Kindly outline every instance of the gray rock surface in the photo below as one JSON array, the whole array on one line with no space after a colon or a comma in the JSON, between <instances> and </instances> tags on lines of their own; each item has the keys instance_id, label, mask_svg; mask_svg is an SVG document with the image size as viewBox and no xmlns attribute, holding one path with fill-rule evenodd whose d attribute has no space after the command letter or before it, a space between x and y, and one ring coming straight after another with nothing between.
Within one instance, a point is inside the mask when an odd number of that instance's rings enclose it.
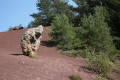
<instances>
[{"instance_id":1,"label":"gray rock surface","mask_svg":"<svg viewBox=\"0 0 120 80\"><path fill-rule=\"evenodd\" d=\"M22 37L21 44L22 50L24 55L29 56L35 56L37 53L36 52L39 47L41 38L43 37L41 36L43 32L43 26L41 25L35 28L32 28L28 30L24 33Z\"/></svg>"}]
</instances>

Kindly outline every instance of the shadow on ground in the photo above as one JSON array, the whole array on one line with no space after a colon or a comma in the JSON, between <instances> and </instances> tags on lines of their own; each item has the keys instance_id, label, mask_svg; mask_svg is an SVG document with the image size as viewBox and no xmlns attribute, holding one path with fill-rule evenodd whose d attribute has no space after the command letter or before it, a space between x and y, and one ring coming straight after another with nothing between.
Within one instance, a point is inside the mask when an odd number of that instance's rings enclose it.
<instances>
[{"instance_id":1,"label":"shadow on ground","mask_svg":"<svg viewBox=\"0 0 120 80\"><path fill-rule=\"evenodd\" d=\"M44 46L48 47L52 47L56 46L56 44L50 41L41 41L41 45Z\"/></svg>"},{"instance_id":2,"label":"shadow on ground","mask_svg":"<svg viewBox=\"0 0 120 80\"><path fill-rule=\"evenodd\" d=\"M24 54L10 54L16 56L20 56Z\"/></svg>"}]
</instances>

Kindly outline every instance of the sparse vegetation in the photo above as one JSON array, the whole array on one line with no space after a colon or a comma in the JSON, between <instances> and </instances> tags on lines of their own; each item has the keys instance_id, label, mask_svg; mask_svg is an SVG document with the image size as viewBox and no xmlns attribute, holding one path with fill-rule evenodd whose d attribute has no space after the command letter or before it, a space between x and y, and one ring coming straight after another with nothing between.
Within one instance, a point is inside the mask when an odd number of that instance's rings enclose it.
<instances>
[{"instance_id":1,"label":"sparse vegetation","mask_svg":"<svg viewBox=\"0 0 120 80\"><path fill-rule=\"evenodd\" d=\"M97 76L95 80L107 80L107 79L101 76Z\"/></svg>"},{"instance_id":2,"label":"sparse vegetation","mask_svg":"<svg viewBox=\"0 0 120 80\"><path fill-rule=\"evenodd\" d=\"M87 58L86 59L88 68L89 68L97 73L103 77L108 78L111 76L111 72L113 68L113 64L110 60L108 56L109 55L102 52L96 53L94 52L96 51L88 51L86 52L87 56L86 54Z\"/></svg>"},{"instance_id":3,"label":"sparse vegetation","mask_svg":"<svg viewBox=\"0 0 120 80\"><path fill-rule=\"evenodd\" d=\"M115 72L119 74L120 74L120 67L118 67L114 69Z\"/></svg>"},{"instance_id":4,"label":"sparse vegetation","mask_svg":"<svg viewBox=\"0 0 120 80\"><path fill-rule=\"evenodd\" d=\"M82 78L78 75L73 75L69 76L70 80L82 80Z\"/></svg>"},{"instance_id":5,"label":"sparse vegetation","mask_svg":"<svg viewBox=\"0 0 120 80\"><path fill-rule=\"evenodd\" d=\"M114 63L114 68L113 69L116 73L120 74L120 60L116 60Z\"/></svg>"},{"instance_id":6,"label":"sparse vegetation","mask_svg":"<svg viewBox=\"0 0 120 80\"><path fill-rule=\"evenodd\" d=\"M29 55L29 57L34 59L38 59L38 53L34 54L36 55Z\"/></svg>"},{"instance_id":7,"label":"sparse vegetation","mask_svg":"<svg viewBox=\"0 0 120 80\"><path fill-rule=\"evenodd\" d=\"M13 27L9 27L8 31L13 31L14 28Z\"/></svg>"},{"instance_id":8,"label":"sparse vegetation","mask_svg":"<svg viewBox=\"0 0 120 80\"><path fill-rule=\"evenodd\" d=\"M61 54L71 57L82 57L86 58L86 52L85 51L87 50L83 49L79 49L81 50L69 50L67 51L61 50Z\"/></svg>"}]
</instances>

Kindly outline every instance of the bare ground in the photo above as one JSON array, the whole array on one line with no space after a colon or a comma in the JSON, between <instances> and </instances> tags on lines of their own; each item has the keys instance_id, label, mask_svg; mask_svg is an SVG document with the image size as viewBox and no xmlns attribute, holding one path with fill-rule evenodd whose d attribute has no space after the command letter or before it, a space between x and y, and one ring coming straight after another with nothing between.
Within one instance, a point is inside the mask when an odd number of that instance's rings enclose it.
<instances>
[{"instance_id":1,"label":"bare ground","mask_svg":"<svg viewBox=\"0 0 120 80\"><path fill-rule=\"evenodd\" d=\"M75 74L79 75L81 76L83 80L94 80L95 77L96 79L96 74L89 71L85 68L86 63L84 58L71 58L60 54L59 50L53 46L53 45L49 43L50 37L48 37L48 27L44 27L44 31L40 47L38 51L39 55L39 59L33 59L26 56L22 55L22 52L20 44L21 39L22 35L27 29L13 31L5 32L1 32L0 35L0 80L70 80L69 77L70 75Z\"/></svg>"}]
</instances>

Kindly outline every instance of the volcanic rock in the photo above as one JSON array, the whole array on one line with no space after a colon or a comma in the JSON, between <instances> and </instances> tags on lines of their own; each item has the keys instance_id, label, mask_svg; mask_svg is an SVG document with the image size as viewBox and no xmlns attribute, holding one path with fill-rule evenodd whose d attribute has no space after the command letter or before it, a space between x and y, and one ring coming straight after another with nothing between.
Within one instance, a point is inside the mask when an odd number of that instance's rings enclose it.
<instances>
[{"instance_id":1,"label":"volcanic rock","mask_svg":"<svg viewBox=\"0 0 120 80\"><path fill-rule=\"evenodd\" d=\"M22 50L24 55L29 56L35 56L37 53L36 52L39 47L41 38L43 37L41 36L43 32L43 28L41 24L40 26L39 26L36 28L32 28L25 32L22 37L21 44Z\"/></svg>"},{"instance_id":2,"label":"volcanic rock","mask_svg":"<svg viewBox=\"0 0 120 80\"><path fill-rule=\"evenodd\" d=\"M24 28L21 26L15 26L13 30L17 30L22 29Z\"/></svg>"}]
</instances>

